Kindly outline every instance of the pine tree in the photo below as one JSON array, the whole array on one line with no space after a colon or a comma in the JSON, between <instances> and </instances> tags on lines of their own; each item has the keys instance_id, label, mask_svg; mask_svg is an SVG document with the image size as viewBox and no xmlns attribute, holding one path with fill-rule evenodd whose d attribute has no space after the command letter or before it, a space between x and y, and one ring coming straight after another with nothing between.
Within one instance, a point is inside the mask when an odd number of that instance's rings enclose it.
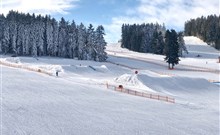
<instances>
[{"instance_id":1,"label":"pine tree","mask_svg":"<svg viewBox=\"0 0 220 135\"><path fill-rule=\"evenodd\" d=\"M87 42L86 46L87 58L85 59L89 60L93 60L91 59L95 60L96 58L96 53L94 47L95 49L95 34L94 29L92 24L90 24L87 31Z\"/></svg>"},{"instance_id":2,"label":"pine tree","mask_svg":"<svg viewBox=\"0 0 220 135\"><path fill-rule=\"evenodd\" d=\"M166 32L165 39L165 56L166 54L165 60L168 64L170 70L170 64L172 64L172 68L171 69L175 68L174 67L175 64L176 66L179 62L180 61L178 53L179 51L179 45L177 41L177 34L175 30L171 30L171 33L168 29Z\"/></svg>"},{"instance_id":3,"label":"pine tree","mask_svg":"<svg viewBox=\"0 0 220 135\"><path fill-rule=\"evenodd\" d=\"M85 53L86 55L86 30L85 26L81 23L78 29L78 59L81 60L85 60L86 58Z\"/></svg>"},{"instance_id":4,"label":"pine tree","mask_svg":"<svg viewBox=\"0 0 220 135\"><path fill-rule=\"evenodd\" d=\"M158 33L156 30L153 34L152 38L150 42L150 47L151 45L150 49L151 47L151 53L159 54L158 53L158 49L160 45L159 42L158 37Z\"/></svg>"},{"instance_id":5,"label":"pine tree","mask_svg":"<svg viewBox=\"0 0 220 135\"><path fill-rule=\"evenodd\" d=\"M35 23L35 16L33 13L33 18L31 18L31 26L32 30L30 32L30 45L31 45L29 49L30 54L32 55L30 56L37 57L37 32L36 34L37 29L38 29L36 24Z\"/></svg>"},{"instance_id":6,"label":"pine tree","mask_svg":"<svg viewBox=\"0 0 220 135\"><path fill-rule=\"evenodd\" d=\"M4 15L0 15L0 53L10 53L16 55L22 55L33 56L35 57L44 55L47 56L56 56L69 58L73 58L77 57L81 60L86 60L105 61L107 57L104 51L106 43L103 36L104 34L104 28L100 25L95 32L91 23L87 31L86 27L82 23L78 27L73 20L70 25L63 17L59 23L53 18L52 19L47 15L44 17L40 15L35 17L35 14L30 15L29 13L25 14L20 13L12 11L5 17Z\"/></svg>"},{"instance_id":7,"label":"pine tree","mask_svg":"<svg viewBox=\"0 0 220 135\"><path fill-rule=\"evenodd\" d=\"M36 34L35 32L36 36L36 39L37 53L38 56L45 55L47 55L47 53L45 53L43 49L44 49L44 37L45 39L44 35L45 29L45 23L44 25L43 20L41 16L40 15L36 17L35 26L36 24L36 32L35 30Z\"/></svg>"},{"instance_id":8,"label":"pine tree","mask_svg":"<svg viewBox=\"0 0 220 135\"><path fill-rule=\"evenodd\" d=\"M53 28L52 34L53 38L53 48L51 54L52 52L52 56L58 56L58 34L59 30L58 23L53 17L51 24Z\"/></svg>"},{"instance_id":9,"label":"pine tree","mask_svg":"<svg viewBox=\"0 0 220 135\"><path fill-rule=\"evenodd\" d=\"M16 16L16 12L10 11L8 15L7 14L7 18L9 26L9 39L10 37L9 44L9 48L8 52L17 55L16 41L17 39L16 40L17 36L17 27Z\"/></svg>"},{"instance_id":10,"label":"pine tree","mask_svg":"<svg viewBox=\"0 0 220 135\"><path fill-rule=\"evenodd\" d=\"M101 25L97 27L96 32L96 36L95 40L96 44L94 48L95 53L94 57L96 61L100 61L101 62L106 61L107 57L107 53L105 52L106 44L107 44L104 39L105 31L104 32L104 27Z\"/></svg>"},{"instance_id":11,"label":"pine tree","mask_svg":"<svg viewBox=\"0 0 220 135\"><path fill-rule=\"evenodd\" d=\"M45 23L45 37L44 35L45 40L44 45L45 43L45 54L49 55L50 56L54 55L53 54L53 49L55 48L53 42L53 29L52 22L50 16L46 16Z\"/></svg>"},{"instance_id":12,"label":"pine tree","mask_svg":"<svg viewBox=\"0 0 220 135\"><path fill-rule=\"evenodd\" d=\"M67 54L67 40L68 42L67 38L67 34L68 30L67 31L68 27L67 29L68 24L63 17L62 19L61 17L61 20L59 24L59 28L58 39L58 56L65 57L69 56Z\"/></svg>"},{"instance_id":13,"label":"pine tree","mask_svg":"<svg viewBox=\"0 0 220 135\"><path fill-rule=\"evenodd\" d=\"M187 53L188 55L188 51L185 45L185 43L183 37L183 32L179 32L178 34L178 38L179 50L179 56L182 56L182 53L183 51Z\"/></svg>"},{"instance_id":14,"label":"pine tree","mask_svg":"<svg viewBox=\"0 0 220 135\"><path fill-rule=\"evenodd\" d=\"M73 20L71 24L72 25L68 25L68 41L67 45L68 49L67 47L68 52L68 56L69 58L73 58L75 57L77 52L75 51L77 47L77 28L75 23L74 20Z\"/></svg>"},{"instance_id":15,"label":"pine tree","mask_svg":"<svg viewBox=\"0 0 220 135\"><path fill-rule=\"evenodd\" d=\"M156 54L164 54L164 47L165 45L164 40L163 31L160 31L158 35L158 39L159 45L157 46L157 50Z\"/></svg>"}]
</instances>

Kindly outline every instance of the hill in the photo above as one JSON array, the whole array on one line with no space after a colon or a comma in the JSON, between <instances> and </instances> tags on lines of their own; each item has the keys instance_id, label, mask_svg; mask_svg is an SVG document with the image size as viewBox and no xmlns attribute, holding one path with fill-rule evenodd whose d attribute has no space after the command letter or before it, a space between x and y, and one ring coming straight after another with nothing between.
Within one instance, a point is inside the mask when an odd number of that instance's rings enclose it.
<instances>
[{"instance_id":1,"label":"hill","mask_svg":"<svg viewBox=\"0 0 220 135\"><path fill-rule=\"evenodd\" d=\"M14 58L7 56L1 56L1 90L2 134L11 135L33 134L31 135L48 134L58 135L63 134L80 134L84 135L91 134L102 134L106 135L119 134L139 135L150 134L162 135L167 134L175 135L198 134L215 135L219 134L219 86L210 81L219 81L219 64L214 56L208 56L209 53L216 53L210 49L207 53L203 50L202 57L193 57L197 54L191 54L194 48L189 49L190 54L185 56L175 70L168 70L167 65L163 60L165 56L133 52L119 47L119 44L107 45L107 52L109 57L107 62L81 61L61 58L45 57L34 58L30 57L20 57ZM106 88L106 83L116 86L121 85L125 88L143 92L167 96L175 98L175 103L170 103L123 93ZM190 40L186 40L187 46L193 45L198 46L207 46L196 42L197 38L189 37ZM59 77L54 76L57 69L59 72ZM138 70L138 74L134 73Z\"/></svg>"}]
</instances>

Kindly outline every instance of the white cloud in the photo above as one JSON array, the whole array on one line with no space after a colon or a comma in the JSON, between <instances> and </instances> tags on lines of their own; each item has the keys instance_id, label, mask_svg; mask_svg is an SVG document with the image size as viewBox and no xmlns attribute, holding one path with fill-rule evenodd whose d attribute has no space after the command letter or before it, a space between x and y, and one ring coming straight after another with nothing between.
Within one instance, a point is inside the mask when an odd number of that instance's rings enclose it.
<instances>
[{"instance_id":1,"label":"white cloud","mask_svg":"<svg viewBox=\"0 0 220 135\"><path fill-rule=\"evenodd\" d=\"M68 9L76 7L75 3L80 0L1 0L1 7L2 7L0 11L1 13L6 14L11 10L15 10L21 12L27 13L27 12L31 13L42 14L54 14L58 13L63 14L69 13L67 11Z\"/></svg>"},{"instance_id":2,"label":"white cloud","mask_svg":"<svg viewBox=\"0 0 220 135\"><path fill-rule=\"evenodd\" d=\"M131 24L136 23L142 24L141 23L153 22L153 23L157 22L161 24L164 23L169 28L173 28L181 30L183 30L185 21L186 21L192 18L196 18L202 16L206 16L211 14L215 14L219 15L219 0L199 0L201 1L195 0L138 0L140 4L136 7L129 9L125 12L126 16L121 16L113 17L112 20L112 24L106 26L107 31L106 29L107 35L106 40L109 42L115 42L119 40L120 39L121 31L121 27L123 23L127 23Z\"/></svg>"}]
</instances>

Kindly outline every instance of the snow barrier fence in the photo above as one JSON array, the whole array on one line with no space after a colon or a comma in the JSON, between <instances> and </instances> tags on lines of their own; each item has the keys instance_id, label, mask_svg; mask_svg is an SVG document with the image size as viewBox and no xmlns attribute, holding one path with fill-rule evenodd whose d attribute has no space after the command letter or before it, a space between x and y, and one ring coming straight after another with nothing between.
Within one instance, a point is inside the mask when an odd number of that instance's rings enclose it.
<instances>
[{"instance_id":1,"label":"snow barrier fence","mask_svg":"<svg viewBox=\"0 0 220 135\"><path fill-rule=\"evenodd\" d=\"M49 72L45 70L38 68L34 67L36 68L32 67L31 67L24 65L15 63L11 63L6 61L1 61L0 59L0 64L6 66L17 68L25 69L31 71L37 72L45 74L52 76L52 73Z\"/></svg>"},{"instance_id":2,"label":"snow barrier fence","mask_svg":"<svg viewBox=\"0 0 220 135\"><path fill-rule=\"evenodd\" d=\"M107 82L106 85L107 89L109 89L124 93L125 93L136 96L147 98L157 100L163 101L171 103L175 103L175 98L167 96L161 96L163 95L149 93L136 91L136 90L127 89L127 88L120 87L120 84L119 86L109 85Z\"/></svg>"}]
</instances>

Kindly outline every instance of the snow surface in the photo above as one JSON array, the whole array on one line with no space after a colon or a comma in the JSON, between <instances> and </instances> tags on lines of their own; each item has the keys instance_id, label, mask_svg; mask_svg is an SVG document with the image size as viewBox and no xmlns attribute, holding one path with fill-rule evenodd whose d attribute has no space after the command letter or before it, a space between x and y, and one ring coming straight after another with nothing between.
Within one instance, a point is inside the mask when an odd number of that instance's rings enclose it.
<instances>
[{"instance_id":1,"label":"snow surface","mask_svg":"<svg viewBox=\"0 0 220 135\"><path fill-rule=\"evenodd\" d=\"M120 48L120 44L108 45L107 50L109 58L107 62L80 61L71 59L44 57L35 58L31 57L18 57L14 58L7 56L1 56L1 61L29 66L33 68L46 70L52 72L53 76L42 74L24 69L4 66L1 65L1 85L2 91L1 95L2 103L1 110L2 114L1 121L2 125L1 132L4 135L58 135L63 134L68 135L72 134L89 135L116 135L114 134L139 135L153 134L160 135L219 135L219 96L220 86L209 81L219 82L219 63L217 63L217 58L219 51L210 49L206 52L202 47L210 48L205 43L194 37L184 37L190 53L181 58L180 64L176 66L174 70L168 70L167 65L163 60L165 56L139 53ZM122 93L107 89L105 85L107 83L117 86L121 84L123 87L144 92L156 93L162 95L174 97L177 100L175 104L139 97ZM200 54L207 54L200 57L195 57L196 51ZM60 71L58 77L54 76L56 71ZM138 70L138 74L133 73ZM191 45L196 46L192 49ZM201 49L194 50L197 47Z\"/></svg>"}]
</instances>

